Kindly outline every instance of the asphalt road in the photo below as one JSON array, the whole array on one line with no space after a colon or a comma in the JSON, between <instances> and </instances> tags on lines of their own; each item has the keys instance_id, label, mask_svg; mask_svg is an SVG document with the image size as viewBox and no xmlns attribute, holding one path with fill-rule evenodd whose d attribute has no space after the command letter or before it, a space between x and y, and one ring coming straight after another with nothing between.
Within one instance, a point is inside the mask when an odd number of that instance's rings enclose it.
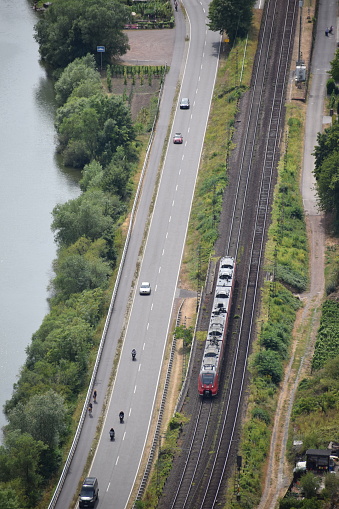
<instances>
[{"instance_id":1,"label":"asphalt road","mask_svg":"<svg viewBox=\"0 0 339 509\"><path fill-rule=\"evenodd\" d=\"M56 507L64 509L69 506L82 473L91 446L102 407L103 399L109 381L116 349L123 327L137 263L141 262L139 279L136 285L137 290L141 280L151 281L152 291L151 296L139 296L137 291L133 294L131 311L114 387L98 447L89 473L98 477L100 492L99 508L124 508L128 501L143 452L152 413L174 301L177 294L177 282L189 216L218 63L219 35L206 29L207 2L192 3L188 2L186 6L187 14L186 23L180 8L176 14L177 20L171 68L166 80L156 135L119 289L96 382L98 402L93 409L93 417L86 420L79 444L63 489ZM191 103L191 110L180 110L176 107L171 136L166 152L166 156L143 256L139 260L139 255L165 139L168 129L176 89L180 76L182 80L180 96L189 96ZM184 137L183 145L175 145L171 142L172 134L180 130ZM108 430L113 426L116 432L115 442L110 442ZM121 409L125 412L125 424L119 424L118 414ZM130 353L133 347L137 349L137 362L132 362Z\"/></svg>"}]
</instances>

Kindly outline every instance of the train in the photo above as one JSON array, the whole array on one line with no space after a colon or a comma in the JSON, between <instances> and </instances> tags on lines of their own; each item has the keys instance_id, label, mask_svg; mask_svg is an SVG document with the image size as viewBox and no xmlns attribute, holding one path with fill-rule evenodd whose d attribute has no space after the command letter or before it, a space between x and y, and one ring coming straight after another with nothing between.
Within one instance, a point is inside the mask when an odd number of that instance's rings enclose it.
<instances>
[{"instance_id":1,"label":"train","mask_svg":"<svg viewBox=\"0 0 339 509\"><path fill-rule=\"evenodd\" d=\"M198 378L198 391L200 396L216 396L219 389L219 383L227 333L235 283L235 272L236 266L235 259L226 255L220 259L210 320L201 366Z\"/></svg>"}]
</instances>

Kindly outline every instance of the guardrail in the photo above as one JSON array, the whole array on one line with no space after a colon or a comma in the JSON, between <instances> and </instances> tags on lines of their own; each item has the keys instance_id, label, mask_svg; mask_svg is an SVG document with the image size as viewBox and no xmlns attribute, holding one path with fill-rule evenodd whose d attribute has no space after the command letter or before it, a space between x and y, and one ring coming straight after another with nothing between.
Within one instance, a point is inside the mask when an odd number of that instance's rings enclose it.
<instances>
[{"instance_id":1,"label":"guardrail","mask_svg":"<svg viewBox=\"0 0 339 509\"><path fill-rule=\"evenodd\" d=\"M47 509L54 509L57 502L65 481L79 441L80 436L86 416L94 385L106 338L108 328L111 318L125 260L130 239L138 202L149 158L150 151L153 143L156 124L158 119L161 99L163 91L164 79L160 89L155 118L153 123L150 137L140 178L131 212L131 217L118 272L115 284L100 343L95 363L84 406L74 438L67 458L58 483L49 505ZM165 67L165 75L167 70Z\"/></svg>"}]
</instances>

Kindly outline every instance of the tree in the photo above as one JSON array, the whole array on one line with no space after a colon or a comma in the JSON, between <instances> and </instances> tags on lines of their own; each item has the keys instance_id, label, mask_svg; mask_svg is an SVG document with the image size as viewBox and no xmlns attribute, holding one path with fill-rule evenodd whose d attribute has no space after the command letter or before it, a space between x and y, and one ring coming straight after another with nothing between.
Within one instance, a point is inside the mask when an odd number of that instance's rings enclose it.
<instances>
[{"instance_id":1,"label":"tree","mask_svg":"<svg viewBox=\"0 0 339 509\"><path fill-rule=\"evenodd\" d=\"M339 216L339 149L331 153L323 162L320 168L314 171L316 178L316 184L320 205L323 210L329 212L335 212L337 217Z\"/></svg>"},{"instance_id":2,"label":"tree","mask_svg":"<svg viewBox=\"0 0 339 509\"><path fill-rule=\"evenodd\" d=\"M318 145L315 146L313 154L315 157L315 169L314 173L316 178L318 178L318 171L322 165L323 161L334 151L338 150L339 142L339 123L337 122L328 128L322 133L318 133L317 138Z\"/></svg>"},{"instance_id":3,"label":"tree","mask_svg":"<svg viewBox=\"0 0 339 509\"><path fill-rule=\"evenodd\" d=\"M278 385L282 379L283 371L281 363L281 358L277 352L268 350L263 350L256 355L255 360L255 365L258 371L259 375L266 378L271 381L275 384Z\"/></svg>"},{"instance_id":4,"label":"tree","mask_svg":"<svg viewBox=\"0 0 339 509\"><path fill-rule=\"evenodd\" d=\"M56 100L59 106L64 104L71 95L72 93L77 97L87 97L97 93L102 89L100 76L96 69L96 64L94 56L90 54L88 54L84 57L76 59L65 68L57 82L55 84Z\"/></svg>"},{"instance_id":5,"label":"tree","mask_svg":"<svg viewBox=\"0 0 339 509\"><path fill-rule=\"evenodd\" d=\"M333 79L337 82L339 82L339 49L337 49L335 56L335 58L330 62L331 66L331 68L329 72Z\"/></svg>"},{"instance_id":6,"label":"tree","mask_svg":"<svg viewBox=\"0 0 339 509\"><path fill-rule=\"evenodd\" d=\"M303 476L301 477L300 482L301 485L306 499L308 499L316 497L318 489L319 489L321 481L319 477L315 476L313 473L309 472Z\"/></svg>"},{"instance_id":7,"label":"tree","mask_svg":"<svg viewBox=\"0 0 339 509\"><path fill-rule=\"evenodd\" d=\"M19 500L14 489L10 488L2 487L0 485L0 507L3 509L23 509L22 504Z\"/></svg>"},{"instance_id":8,"label":"tree","mask_svg":"<svg viewBox=\"0 0 339 509\"><path fill-rule=\"evenodd\" d=\"M31 435L37 443L40 441L52 448L58 447L60 441L60 437L65 433L65 423L66 409L63 398L52 390L50 390L44 394L36 395L30 398L26 404L19 404L8 414L9 424L9 429L14 430L19 430L23 433L27 433Z\"/></svg>"},{"instance_id":9,"label":"tree","mask_svg":"<svg viewBox=\"0 0 339 509\"><path fill-rule=\"evenodd\" d=\"M0 447L0 455L1 459L0 466L1 480L8 481L17 480L30 507L34 507L39 497L43 479L40 473L41 454L48 447L44 443L33 438L29 433L22 433L18 430L5 433L5 446Z\"/></svg>"},{"instance_id":10,"label":"tree","mask_svg":"<svg viewBox=\"0 0 339 509\"><path fill-rule=\"evenodd\" d=\"M57 232L55 238L60 246L69 246L83 236L93 241L103 236L106 230L109 230L111 225L121 214L123 210L123 206L117 197L111 196L98 189L89 189L89 190L78 197L63 204L59 204L53 209L52 214L54 219L51 226L53 231Z\"/></svg>"},{"instance_id":11,"label":"tree","mask_svg":"<svg viewBox=\"0 0 339 509\"><path fill-rule=\"evenodd\" d=\"M105 285L111 272L110 266L106 262L99 260L88 260L84 257L79 255L75 255L67 258L59 264L57 276L54 279L52 283L58 295L64 299L75 293L80 293L85 290L106 286Z\"/></svg>"},{"instance_id":12,"label":"tree","mask_svg":"<svg viewBox=\"0 0 339 509\"><path fill-rule=\"evenodd\" d=\"M127 36L123 32L124 25L128 22L129 10L123 3L113 0L71 0L59 0L51 5L45 13L43 18L35 25L35 38L38 43L41 57L46 63L54 69L66 67L69 63L90 53L96 56L99 62L97 50L97 45L105 45L105 51L102 55L104 62L110 62L112 58L122 55L129 49Z\"/></svg>"},{"instance_id":13,"label":"tree","mask_svg":"<svg viewBox=\"0 0 339 509\"><path fill-rule=\"evenodd\" d=\"M209 12L208 17L210 21L208 25L211 30L221 32L225 31L232 42L238 37L241 38L246 36L250 28L253 15L252 9L255 2L254 0L212 0L209 6Z\"/></svg>"}]
</instances>

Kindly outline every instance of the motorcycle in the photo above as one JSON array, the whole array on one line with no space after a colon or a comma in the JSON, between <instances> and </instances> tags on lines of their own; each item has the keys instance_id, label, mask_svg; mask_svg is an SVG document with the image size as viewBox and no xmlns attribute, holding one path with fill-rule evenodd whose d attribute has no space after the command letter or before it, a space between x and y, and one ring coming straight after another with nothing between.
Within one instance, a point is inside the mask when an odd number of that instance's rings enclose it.
<instances>
[{"instance_id":1,"label":"motorcycle","mask_svg":"<svg viewBox=\"0 0 339 509\"><path fill-rule=\"evenodd\" d=\"M135 361L136 357L136 351L134 348L131 353L132 355L132 361Z\"/></svg>"},{"instance_id":2,"label":"motorcycle","mask_svg":"<svg viewBox=\"0 0 339 509\"><path fill-rule=\"evenodd\" d=\"M111 428L109 432L111 442L112 441L114 441L115 437L115 432L113 428Z\"/></svg>"},{"instance_id":3,"label":"motorcycle","mask_svg":"<svg viewBox=\"0 0 339 509\"><path fill-rule=\"evenodd\" d=\"M120 423L123 423L124 421L124 412L121 411L119 414Z\"/></svg>"}]
</instances>

